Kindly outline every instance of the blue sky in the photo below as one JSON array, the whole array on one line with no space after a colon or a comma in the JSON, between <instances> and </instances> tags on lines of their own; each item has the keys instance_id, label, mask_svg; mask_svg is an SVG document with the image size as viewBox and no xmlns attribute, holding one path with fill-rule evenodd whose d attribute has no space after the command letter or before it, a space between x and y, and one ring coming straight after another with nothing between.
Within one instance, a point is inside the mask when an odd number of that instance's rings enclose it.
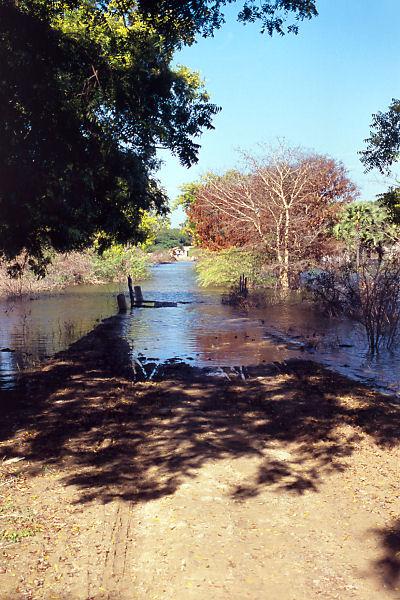
<instances>
[{"instance_id":1,"label":"blue sky","mask_svg":"<svg viewBox=\"0 0 400 600\"><path fill-rule=\"evenodd\" d=\"M185 49L176 56L176 62L200 71L213 102L222 107L222 112L214 119L215 130L206 133L200 138L201 148L198 164L189 169L180 166L176 159L167 155L158 177L172 200L177 196L180 185L198 178L201 174L210 170L222 172L239 164L238 148L250 150L260 143L274 143L279 136L285 138L289 144L309 148L343 161L360 189L362 199L373 199L388 183L374 173L364 174L357 152L364 147L363 140L368 136L372 113L387 108L392 98L400 96L400 37L399 32L400 0L318 0L319 17L302 24L299 35L269 38L260 34L257 25L243 25L235 21L235 14L241 3L228 8L226 25L211 39L201 40L195 45ZM174 213L172 221L175 226L182 220L182 213Z\"/></svg>"}]
</instances>

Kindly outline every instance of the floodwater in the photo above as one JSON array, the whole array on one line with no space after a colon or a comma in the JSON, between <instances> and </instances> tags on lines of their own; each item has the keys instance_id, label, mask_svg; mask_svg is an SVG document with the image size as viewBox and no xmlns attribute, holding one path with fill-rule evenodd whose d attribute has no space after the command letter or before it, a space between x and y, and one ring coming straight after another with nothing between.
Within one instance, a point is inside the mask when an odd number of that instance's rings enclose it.
<instances>
[{"instance_id":1,"label":"floodwater","mask_svg":"<svg viewBox=\"0 0 400 600\"><path fill-rule=\"evenodd\" d=\"M79 286L69 288L60 293L42 295L34 299L26 298L0 302L0 388L12 387L20 372L41 363L47 358L64 349L94 328L100 320L115 313L116 302L115 297L119 290L119 286L113 285Z\"/></svg>"},{"instance_id":2,"label":"floodwater","mask_svg":"<svg viewBox=\"0 0 400 600\"><path fill-rule=\"evenodd\" d=\"M202 289L197 286L193 262L154 266L152 279L143 283L142 287L145 299L178 302L177 307L153 308L137 308L119 318L120 333L128 341L132 351L132 360L138 364L148 362L157 364L177 360L199 367L244 366L296 358L301 358L318 361L339 372L383 390L400 394L399 353L382 352L379 357L368 357L365 338L361 329L351 321L340 319L329 319L316 311L306 303L273 304L267 308L253 310L249 313L221 304L221 290ZM23 300L0 303L0 349L14 350L0 352L0 387L12 387L21 370L28 368L67 346L89 331L102 319L116 313L116 295L122 290L120 285L82 286L67 289L62 294L43 296L34 300Z\"/></svg>"}]
</instances>

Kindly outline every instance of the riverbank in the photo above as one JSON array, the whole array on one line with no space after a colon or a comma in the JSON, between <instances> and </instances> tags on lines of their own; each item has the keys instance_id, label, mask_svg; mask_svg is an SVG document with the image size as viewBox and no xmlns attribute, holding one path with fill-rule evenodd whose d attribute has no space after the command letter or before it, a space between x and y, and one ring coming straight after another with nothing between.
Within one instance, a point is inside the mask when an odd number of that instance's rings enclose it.
<instances>
[{"instance_id":1,"label":"riverbank","mask_svg":"<svg viewBox=\"0 0 400 600\"><path fill-rule=\"evenodd\" d=\"M0 599L173 599L234 598L299 600L327 598L380 600L399 597L400 569L400 540L398 480L400 406L371 390L306 361L294 360L248 371L248 378L210 378L172 363L158 381L133 381L129 345L118 337L115 322L116 317L105 321L95 330L23 380L21 390L2 395L0 508Z\"/></svg>"},{"instance_id":2,"label":"riverbank","mask_svg":"<svg viewBox=\"0 0 400 600\"><path fill-rule=\"evenodd\" d=\"M117 245L106 250L101 256L93 249L63 254L57 252L52 255L44 277L37 277L29 267L28 257L21 256L13 263L0 262L0 300L9 300L27 297L37 297L43 294L60 292L68 287L83 285L97 285L111 283L126 282L129 273L136 282L150 278L151 256L136 247L125 248ZM14 273L14 277L10 276L9 271L10 267ZM16 271L15 265L20 265Z\"/></svg>"},{"instance_id":3,"label":"riverbank","mask_svg":"<svg viewBox=\"0 0 400 600\"><path fill-rule=\"evenodd\" d=\"M147 280L151 277L151 268L155 266L180 262L194 261L196 259L183 256L176 256L169 250L154 252L145 252L136 247L126 248L117 246L105 251L103 255L99 255L92 249L79 252L72 252L65 254L54 254L44 277L38 278L30 269L26 261L21 258L18 262L22 268L17 277L11 277L8 270L13 264L0 261L0 301L20 299L26 297L39 297L44 294L61 292L68 287L83 285L100 285L112 283L126 283L128 274L132 276L135 282L139 283Z\"/></svg>"}]
</instances>

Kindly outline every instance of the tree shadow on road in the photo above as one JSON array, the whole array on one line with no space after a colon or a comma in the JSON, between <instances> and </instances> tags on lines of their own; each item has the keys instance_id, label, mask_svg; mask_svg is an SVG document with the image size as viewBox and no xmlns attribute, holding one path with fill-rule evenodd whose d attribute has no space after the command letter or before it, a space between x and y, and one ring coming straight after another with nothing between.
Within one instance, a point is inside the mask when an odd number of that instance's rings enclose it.
<instances>
[{"instance_id":1,"label":"tree shadow on road","mask_svg":"<svg viewBox=\"0 0 400 600\"><path fill-rule=\"evenodd\" d=\"M400 585L400 519L397 519L392 525L384 529L374 531L378 536L383 552L383 556L375 562L374 569L385 585L392 590L398 590Z\"/></svg>"},{"instance_id":2,"label":"tree shadow on road","mask_svg":"<svg viewBox=\"0 0 400 600\"><path fill-rule=\"evenodd\" d=\"M230 498L243 503L268 488L284 493L303 494L307 489L317 493L322 482L332 473L346 469L364 433L378 446L388 448L399 444L400 407L389 399L309 362L293 360L286 364L248 368L248 380L207 377L195 370L177 365L166 366L160 373L161 381L133 381L130 346L118 336L119 321L111 319L48 363L43 369L25 379L20 390L1 397L3 417L0 428L1 458L25 457L25 475L33 477L52 466L61 472L64 484L76 486L80 505L95 500L105 503L115 500L138 503L173 494L185 481L195 477L201 467L210 461L254 457L255 472L239 474L235 483L230 482ZM399 522L390 530L379 532L384 555L375 565L378 575L392 590L399 583L400 561Z\"/></svg>"},{"instance_id":3,"label":"tree shadow on road","mask_svg":"<svg viewBox=\"0 0 400 600\"><path fill-rule=\"evenodd\" d=\"M65 469L65 483L76 485L81 492L80 501L85 502L94 498L106 502L116 498L137 502L172 494L184 480L194 476L206 461L257 455L260 459L259 472L232 489L232 496L239 501L255 496L268 486L300 494L307 490L317 491L322 478L332 472L346 468L346 460L354 451L363 432L369 434L376 444L383 446L398 444L400 407L371 391L309 362L293 361L286 365L249 369L249 379L229 381L203 377L197 371L173 365L165 370L162 382L132 382L130 348L118 335L118 320L111 319L54 359L41 371L27 380L24 393L5 416L2 429L3 456L24 456L29 462L32 474L46 466L56 466Z\"/></svg>"}]
</instances>

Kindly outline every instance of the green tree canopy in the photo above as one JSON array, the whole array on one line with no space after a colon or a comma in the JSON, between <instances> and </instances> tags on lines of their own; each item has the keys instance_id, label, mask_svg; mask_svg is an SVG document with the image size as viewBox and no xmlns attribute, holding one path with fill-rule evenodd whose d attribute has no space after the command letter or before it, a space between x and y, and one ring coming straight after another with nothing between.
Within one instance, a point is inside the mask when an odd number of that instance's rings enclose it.
<instances>
[{"instance_id":1,"label":"green tree canopy","mask_svg":"<svg viewBox=\"0 0 400 600\"><path fill-rule=\"evenodd\" d=\"M377 112L373 117L371 128L371 135L366 141L367 145L366 149L361 152L362 157L361 160L365 166L367 171L374 169L379 170L381 174L389 174L392 166L399 158L400 154L400 100L393 99L391 104L386 112Z\"/></svg>"},{"instance_id":2,"label":"green tree canopy","mask_svg":"<svg viewBox=\"0 0 400 600\"><path fill-rule=\"evenodd\" d=\"M363 249L376 251L381 255L383 252L383 246L387 244L392 244L399 239L399 227L393 223L389 212L377 202L371 201L358 201L345 206L342 210L339 221L334 228L334 233L337 239L344 241L350 250L358 253Z\"/></svg>"},{"instance_id":3,"label":"green tree canopy","mask_svg":"<svg viewBox=\"0 0 400 600\"><path fill-rule=\"evenodd\" d=\"M194 244L200 244L200 240L198 235L196 223L190 218L191 210L194 206L197 196L201 191L204 186L213 181L226 181L240 174L237 170L232 169L221 175L219 175L210 171L204 174L196 181L185 183L180 188L180 193L175 199L172 205L172 209L182 208L185 213L186 217L183 227L184 233L189 236ZM213 221L217 228L218 228L217 220L213 217Z\"/></svg>"},{"instance_id":4,"label":"green tree canopy","mask_svg":"<svg viewBox=\"0 0 400 600\"><path fill-rule=\"evenodd\" d=\"M153 245L149 247L149 251L159 251L178 247L182 247L186 245L190 245L191 241L190 235L183 230L179 228L163 227L157 234L154 241Z\"/></svg>"},{"instance_id":5,"label":"green tree canopy","mask_svg":"<svg viewBox=\"0 0 400 600\"><path fill-rule=\"evenodd\" d=\"M223 9L232 0L0 0L0 212L0 254L11 259L25 248L31 257L32 266L38 270L43 267L45 250L49 245L59 251L84 248L96 238L100 249L113 243L140 240L140 224L143 211L165 211L165 197L154 175L158 165L156 152L159 147L172 151L188 167L197 160L198 137L203 130L212 128L212 118L219 109L210 102L198 74L184 67L174 68L172 62L174 50L195 40L197 34L211 35L224 21ZM263 3L248 0L240 3L239 19L245 22L261 20L262 28L269 33L297 32L297 21L316 15L315 0L270 0ZM287 22L292 14L295 22Z\"/></svg>"},{"instance_id":6,"label":"green tree canopy","mask_svg":"<svg viewBox=\"0 0 400 600\"><path fill-rule=\"evenodd\" d=\"M399 161L400 155L400 100L393 99L391 104L386 112L379 112L373 116L370 136L366 141L367 145L366 149L360 152L362 157L361 160L365 166L367 172L373 169L377 169L382 175L390 175L394 164ZM379 203L387 212L394 223L400 225L400 187L391 186L387 191L377 196Z\"/></svg>"},{"instance_id":7,"label":"green tree canopy","mask_svg":"<svg viewBox=\"0 0 400 600\"><path fill-rule=\"evenodd\" d=\"M100 247L115 241L123 242L135 239L143 210L164 210L165 198L154 177L157 147L169 148L187 167L197 160L198 145L195 140L204 128L212 128L211 120L218 109L210 103L198 75L183 67L175 69L171 65L172 53L158 33L143 22L137 12L131 11L124 20L114 9L116 4L111 0L99 8L95 2L82 0L69 9L66 2L21 1L17 3L5 0L0 6L0 136L2 141L0 151L0 252L10 259L26 248L38 268L43 262L44 249L49 245L60 251L83 248L100 232Z\"/></svg>"},{"instance_id":8,"label":"green tree canopy","mask_svg":"<svg viewBox=\"0 0 400 600\"><path fill-rule=\"evenodd\" d=\"M225 21L224 9L227 5L236 4L240 6L237 17L240 22L246 23L259 22L261 26L261 32L271 35L275 33L282 35L286 33L298 33L299 22L305 19L310 19L318 14L316 6L318 0L265 0L261 2L257 0L243 0L239 3L235 0L138 0L137 4L141 14L160 30L164 31L169 39L173 38L179 43L192 44L198 34L206 37L212 35ZM120 4L132 4L132 2L121 0Z\"/></svg>"},{"instance_id":9,"label":"green tree canopy","mask_svg":"<svg viewBox=\"0 0 400 600\"><path fill-rule=\"evenodd\" d=\"M379 203L383 206L390 216L393 223L400 225L400 187L390 187L388 191L384 193L378 195Z\"/></svg>"}]
</instances>

